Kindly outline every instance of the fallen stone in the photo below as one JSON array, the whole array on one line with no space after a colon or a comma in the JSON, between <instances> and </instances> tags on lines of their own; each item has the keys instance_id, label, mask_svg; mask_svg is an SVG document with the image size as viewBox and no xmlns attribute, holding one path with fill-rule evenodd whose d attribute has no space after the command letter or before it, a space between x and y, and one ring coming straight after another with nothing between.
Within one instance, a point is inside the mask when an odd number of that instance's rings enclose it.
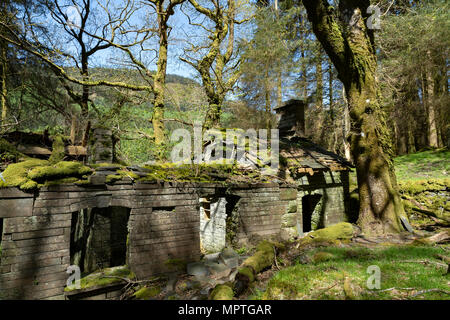
<instances>
[{"instance_id":1,"label":"fallen stone","mask_svg":"<svg viewBox=\"0 0 450 320\"><path fill-rule=\"evenodd\" d=\"M233 249L229 248L224 248L220 254L219 255L219 262L223 263L224 264L230 268L237 268L239 265L239 256Z\"/></svg>"},{"instance_id":2,"label":"fallen stone","mask_svg":"<svg viewBox=\"0 0 450 320\"><path fill-rule=\"evenodd\" d=\"M218 261L220 253L219 251L218 253L214 253L206 255L203 258L203 260L210 261Z\"/></svg>"},{"instance_id":3,"label":"fallen stone","mask_svg":"<svg viewBox=\"0 0 450 320\"><path fill-rule=\"evenodd\" d=\"M187 274L190 275L198 277L204 277L210 274L208 267L203 263L201 262L193 262L195 263L191 263L187 264Z\"/></svg>"},{"instance_id":4,"label":"fallen stone","mask_svg":"<svg viewBox=\"0 0 450 320\"><path fill-rule=\"evenodd\" d=\"M222 263L212 263L207 265L211 274L211 277L214 279L218 279L226 277L230 274L232 269L226 265Z\"/></svg>"}]
</instances>

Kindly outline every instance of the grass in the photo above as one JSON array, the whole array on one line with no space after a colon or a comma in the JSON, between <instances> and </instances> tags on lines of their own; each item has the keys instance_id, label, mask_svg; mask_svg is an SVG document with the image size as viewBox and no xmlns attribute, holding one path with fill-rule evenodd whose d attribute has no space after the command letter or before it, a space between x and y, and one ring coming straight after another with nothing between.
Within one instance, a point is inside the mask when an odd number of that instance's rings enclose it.
<instances>
[{"instance_id":1,"label":"grass","mask_svg":"<svg viewBox=\"0 0 450 320\"><path fill-rule=\"evenodd\" d=\"M397 180L410 180L433 179L437 179L448 178L450 171L450 151L446 149L437 149L410 154L394 158Z\"/></svg>"},{"instance_id":2,"label":"grass","mask_svg":"<svg viewBox=\"0 0 450 320\"><path fill-rule=\"evenodd\" d=\"M445 250L437 247L413 246L381 246L380 248L351 247L351 248L331 247L314 249L308 252L311 257L322 251L332 258L328 260L307 264L297 263L278 272L270 279L266 291L257 290L251 298L256 299L329 299L338 300L351 298L356 299L443 299L450 300L450 295L439 292L429 292L412 297L421 290L438 289L449 291L450 287L450 276L446 272L446 266L438 265L439 261L433 257L437 254L446 254ZM374 265L379 266L381 273L381 289L368 289L367 282L371 274L367 273L368 267ZM344 291L344 282L347 282L347 287Z\"/></svg>"},{"instance_id":3,"label":"grass","mask_svg":"<svg viewBox=\"0 0 450 320\"><path fill-rule=\"evenodd\" d=\"M450 170L450 151L446 148L442 149L430 150L401 156L394 158L395 171L398 182L407 181L430 180L428 179L439 180L449 178ZM353 170L350 174L350 191L354 191L357 187L356 170Z\"/></svg>"}]
</instances>

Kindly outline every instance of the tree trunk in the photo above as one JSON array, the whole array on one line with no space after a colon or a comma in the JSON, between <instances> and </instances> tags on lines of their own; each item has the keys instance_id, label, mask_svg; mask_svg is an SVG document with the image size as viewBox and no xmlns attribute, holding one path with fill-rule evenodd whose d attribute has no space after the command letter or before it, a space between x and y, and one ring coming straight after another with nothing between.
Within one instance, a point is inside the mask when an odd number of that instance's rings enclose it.
<instances>
[{"instance_id":1,"label":"tree trunk","mask_svg":"<svg viewBox=\"0 0 450 320\"><path fill-rule=\"evenodd\" d=\"M322 111L323 103L323 82L322 61L322 50L321 46L319 42L317 42L317 46L316 69L316 105L319 109L320 113Z\"/></svg>"},{"instance_id":2,"label":"tree trunk","mask_svg":"<svg viewBox=\"0 0 450 320\"><path fill-rule=\"evenodd\" d=\"M70 139L72 143L72 145L75 145L76 141L76 136L77 122L77 118L74 112L71 117L71 126L70 135ZM74 111L75 113L75 110Z\"/></svg>"},{"instance_id":3,"label":"tree trunk","mask_svg":"<svg viewBox=\"0 0 450 320\"><path fill-rule=\"evenodd\" d=\"M307 41L306 37L307 31L306 33L305 26L306 24L304 20L305 18L302 11L301 11L300 16L300 43L301 65L301 78L300 93L302 97L306 102L308 92L307 85L307 70L306 68L307 64L305 60L306 42Z\"/></svg>"},{"instance_id":4,"label":"tree trunk","mask_svg":"<svg viewBox=\"0 0 450 320\"><path fill-rule=\"evenodd\" d=\"M343 98L344 102L343 111L343 124L342 128L343 132L343 138L344 156L348 161L352 161L351 154L350 145L347 139L348 139L350 132L350 120L348 103L345 92L345 88L343 86Z\"/></svg>"},{"instance_id":5,"label":"tree trunk","mask_svg":"<svg viewBox=\"0 0 450 320\"><path fill-rule=\"evenodd\" d=\"M224 99L222 99L216 95L213 95L215 96L209 98L209 103L208 108L203 127L203 131L205 131L211 128L216 128L220 127L220 119L223 100Z\"/></svg>"},{"instance_id":6,"label":"tree trunk","mask_svg":"<svg viewBox=\"0 0 450 320\"><path fill-rule=\"evenodd\" d=\"M429 146L436 148L438 147L438 142L437 129L436 118L434 92L434 82L431 70L427 70L426 75L426 85L425 89L427 93L425 96L426 100L428 126L428 134Z\"/></svg>"},{"instance_id":7,"label":"tree trunk","mask_svg":"<svg viewBox=\"0 0 450 320\"><path fill-rule=\"evenodd\" d=\"M277 107L281 107L282 103L282 74L281 70L278 71L277 84Z\"/></svg>"},{"instance_id":8,"label":"tree trunk","mask_svg":"<svg viewBox=\"0 0 450 320\"><path fill-rule=\"evenodd\" d=\"M391 144L385 121L385 115L377 100L378 90L375 75L377 64L373 30L368 29L364 22L368 19L367 10L371 1L340 0L339 5L339 10L345 26L337 22L332 8L326 0L303 0L309 19L312 23L314 32L329 56L338 71L339 78L344 84L348 102L351 122L351 149L356 168L359 191L360 206L358 223L365 235L378 235L397 232L404 230L399 217L406 217L398 190L393 164L391 159L392 153Z\"/></svg>"},{"instance_id":9,"label":"tree trunk","mask_svg":"<svg viewBox=\"0 0 450 320\"><path fill-rule=\"evenodd\" d=\"M159 49L157 66L157 70L154 79L154 92L153 107L154 109L152 119L154 134L155 144L160 145L166 142L165 135L165 130L163 121L164 117L164 109L165 87L167 63L168 39L168 30L167 21L168 17L166 17L169 13L164 11L163 1L159 1L157 7L159 34Z\"/></svg>"},{"instance_id":10,"label":"tree trunk","mask_svg":"<svg viewBox=\"0 0 450 320\"><path fill-rule=\"evenodd\" d=\"M271 113L271 105L269 79L269 71L267 66L264 83L265 101L265 110L267 119L266 120L266 128L270 133L271 125L271 121L270 117Z\"/></svg>"}]
</instances>

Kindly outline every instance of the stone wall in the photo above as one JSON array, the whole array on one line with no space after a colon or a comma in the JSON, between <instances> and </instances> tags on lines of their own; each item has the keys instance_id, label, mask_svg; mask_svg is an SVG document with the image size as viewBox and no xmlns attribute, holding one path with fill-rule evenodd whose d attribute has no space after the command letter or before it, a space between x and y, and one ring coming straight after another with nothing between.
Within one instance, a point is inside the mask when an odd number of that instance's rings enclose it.
<instances>
[{"instance_id":1,"label":"stone wall","mask_svg":"<svg viewBox=\"0 0 450 320\"><path fill-rule=\"evenodd\" d=\"M72 214L88 208L100 208L121 207L130 209L127 260L130 268L140 279L168 271L167 262L172 259L180 259L188 262L200 260L200 228L199 199L206 197L224 197L228 194L234 194L240 197L238 212L239 220L235 236L238 242L250 241L254 236L265 237L280 235L281 217L287 203L279 199L279 184L237 185L226 188L222 185L208 184L197 185L186 183L134 183L130 180L117 182L109 185L87 186L65 185L44 187L35 193L25 193L14 188L0 189L0 216L4 225L2 236L2 255L0 263L0 299L29 299L62 298L63 292L68 276L66 272L71 260L70 251L70 241Z\"/></svg>"},{"instance_id":2,"label":"stone wall","mask_svg":"<svg viewBox=\"0 0 450 320\"><path fill-rule=\"evenodd\" d=\"M237 245L244 245L255 240L275 238L291 238L300 234L302 230L302 197L306 194L318 193L323 195L324 226L343 221L345 209L345 174L325 172L320 176L304 176L295 187L273 183L224 185L220 184L164 183L147 183L124 180L109 184L79 186L75 185L64 185L44 187L34 193L25 193L15 188L0 189L0 218L3 222L2 251L0 266L0 299L39 299L62 298L68 275L66 271L71 262L71 235L73 214L91 208L102 211L117 207L129 209L126 261L131 270L141 279L169 271L168 261L179 258L186 262L198 261L201 257L200 242L201 215L200 202L201 198L226 199L235 199L235 208L225 208L229 215L233 212L233 223L223 225L223 207L227 205L226 201L220 202L217 207L221 213L220 226L221 240L225 229L227 239Z\"/></svg>"},{"instance_id":3,"label":"stone wall","mask_svg":"<svg viewBox=\"0 0 450 320\"><path fill-rule=\"evenodd\" d=\"M320 195L320 199L316 205L312 214L312 230L322 227L326 227L339 222L348 220L346 216L349 198L348 172L344 171L331 172L331 171L316 172L312 175L306 174L298 178L296 188L285 189L280 196L280 198L289 202L287 209L282 215L281 236L286 239L298 236L302 236L304 233L303 216L304 212L303 203L304 196Z\"/></svg>"}]
</instances>

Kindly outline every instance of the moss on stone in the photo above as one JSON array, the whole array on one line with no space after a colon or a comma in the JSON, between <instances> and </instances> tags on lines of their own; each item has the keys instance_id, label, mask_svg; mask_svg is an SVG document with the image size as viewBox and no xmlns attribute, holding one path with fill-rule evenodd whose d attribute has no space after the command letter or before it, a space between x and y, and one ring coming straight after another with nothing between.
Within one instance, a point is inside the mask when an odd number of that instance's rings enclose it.
<instances>
[{"instance_id":1,"label":"moss on stone","mask_svg":"<svg viewBox=\"0 0 450 320\"><path fill-rule=\"evenodd\" d=\"M89 168L78 162L70 162L62 161L50 166L45 166L37 167L33 169L28 173L27 177L32 180L38 181L53 180L68 177L80 177L88 173L92 173L92 169Z\"/></svg>"},{"instance_id":2,"label":"moss on stone","mask_svg":"<svg viewBox=\"0 0 450 320\"><path fill-rule=\"evenodd\" d=\"M88 175L92 173L91 169L78 162L64 162L64 161L51 165L48 160L31 159L25 161L9 165L3 173L3 176L6 182L0 181L0 187L18 187L23 190L31 190L43 186L73 183L79 183L84 184L87 179Z\"/></svg>"},{"instance_id":3,"label":"moss on stone","mask_svg":"<svg viewBox=\"0 0 450 320\"><path fill-rule=\"evenodd\" d=\"M232 287L232 284L227 283L225 284L221 284L216 286L213 290L210 295L210 300L232 300L234 295Z\"/></svg>"},{"instance_id":4,"label":"moss on stone","mask_svg":"<svg viewBox=\"0 0 450 320\"><path fill-rule=\"evenodd\" d=\"M147 300L156 296L161 292L161 288L158 286L153 286L149 287L143 287L141 288L132 295L137 299L142 300Z\"/></svg>"},{"instance_id":5,"label":"moss on stone","mask_svg":"<svg viewBox=\"0 0 450 320\"><path fill-rule=\"evenodd\" d=\"M7 167L3 173L3 176L6 182L0 181L0 187L19 187L29 181L28 175L28 171L36 167L48 165L48 160L31 159L22 162L11 164ZM30 187L29 183L26 187Z\"/></svg>"},{"instance_id":6,"label":"moss on stone","mask_svg":"<svg viewBox=\"0 0 450 320\"><path fill-rule=\"evenodd\" d=\"M445 190L450 184L450 178L436 179L410 180L404 180L398 182L401 193L406 193L411 195L415 195L427 191L438 191Z\"/></svg>"},{"instance_id":7,"label":"moss on stone","mask_svg":"<svg viewBox=\"0 0 450 320\"><path fill-rule=\"evenodd\" d=\"M74 183L83 184L78 182L82 181L75 177L69 177L67 178L63 178L55 180L46 181L44 184L46 186L58 185L63 184L67 184Z\"/></svg>"},{"instance_id":8,"label":"moss on stone","mask_svg":"<svg viewBox=\"0 0 450 320\"><path fill-rule=\"evenodd\" d=\"M186 269L187 263L185 260L181 259L169 259L164 262L164 265L170 269L170 270L179 271L185 271Z\"/></svg>"},{"instance_id":9,"label":"moss on stone","mask_svg":"<svg viewBox=\"0 0 450 320\"><path fill-rule=\"evenodd\" d=\"M340 240L347 240L353 238L354 230L352 224L346 222L342 222L331 226L317 230L308 234L308 235L301 239L300 240L300 245L303 245L315 242L322 242Z\"/></svg>"},{"instance_id":10,"label":"moss on stone","mask_svg":"<svg viewBox=\"0 0 450 320\"><path fill-rule=\"evenodd\" d=\"M97 271L86 276L80 279L80 289L86 289L99 286L104 286L116 283L124 282L124 279L129 279L131 280L135 278L135 274L126 266L118 266ZM70 291L77 290L76 285L71 286L67 287L63 291Z\"/></svg>"},{"instance_id":11,"label":"moss on stone","mask_svg":"<svg viewBox=\"0 0 450 320\"><path fill-rule=\"evenodd\" d=\"M138 179L141 181L168 181L191 182L212 182L216 183L237 182L253 182L270 182L270 178L262 175L257 171L243 170L238 168L234 165L230 164L213 163L207 164L191 164L166 163L162 164L148 165L144 167L149 170L148 176Z\"/></svg>"}]
</instances>

